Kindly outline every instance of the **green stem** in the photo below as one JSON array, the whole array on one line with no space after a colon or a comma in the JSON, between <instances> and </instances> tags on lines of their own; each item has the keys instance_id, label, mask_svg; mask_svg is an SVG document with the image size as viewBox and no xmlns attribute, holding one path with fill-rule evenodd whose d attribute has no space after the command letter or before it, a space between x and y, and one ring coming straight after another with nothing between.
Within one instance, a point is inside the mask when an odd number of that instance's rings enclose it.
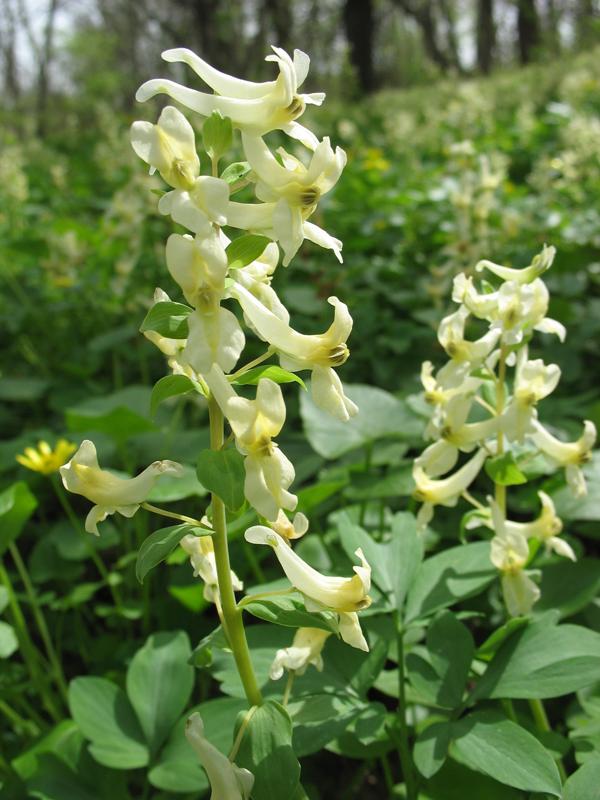
<instances>
[{"instance_id":1,"label":"green stem","mask_svg":"<svg viewBox=\"0 0 600 800\"><path fill-rule=\"evenodd\" d=\"M394 786L394 781L388 759L385 753L380 756L380 761L385 781L387 791L389 796L392 797Z\"/></svg>"},{"instance_id":2,"label":"green stem","mask_svg":"<svg viewBox=\"0 0 600 800\"><path fill-rule=\"evenodd\" d=\"M14 709L10 707L2 700L0 700L0 710L15 727L15 728L20 729L26 732L29 731L33 736L40 735L36 725L31 721L26 720L17 713Z\"/></svg>"},{"instance_id":3,"label":"green stem","mask_svg":"<svg viewBox=\"0 0 600 800\"><path fill-rule=\"evenodd\" d=\"M216 494L212 494L213 542L222 610L227 635L248 702L252 706L262 705L263 699L254 673L247 642L241 611L237 606L232 583L227 537L225 508L223 502ZM218 450L222 448L224 437L224 421L222 412L215 399L211 396L208 401L211 449Z\"/></svg>"},{"instance_id":4,"label":"green stem","mask_svg":"<svg viewBox=\"0 0 600 800\"><path fill-rule=\"evenodd\" d=\"M228 376L230 380L234 380L241 376L252 368L259 365L269 358L275 351L275 347L269 347L265 353L249 362L245 365L233 373Z\"/></svg>"},{"instance_id":5,"label":"green stem","mask_svg":"<svg viewBox=\"0 0 600 800\"><path fill-rule=\"evenodd\" d=\"M0 580L7 590L14 628L19 644L20 652L31 676L32 680L40 695L48 712L57 723L62 718L54 702L54 698L48 688L44 674L40 669L38 659L42 659L29 635L26 623L9 576L3 564L0 561Z\"/></svg>"},{"instance_id":6,"label":"green stem","mask_svg":"<svg viewBox=\"0 0 600 800\"><path fill-rule=\"evenodd\" d=\"M97 569L100 576L108 587L116 607L120 613L122 609L122 599L117 587L112 584L109 573L102 559L96 550L87 532L83 530L79 519L73 508L67 494L55 474L50 476L52 485L56 495L67 517L75 529L84 537L85 544L89 555Z\"/></svg>"},{"instance_id":7,"label":"green stem","mask_svg":"<svg viewBox=\"0 0 600 800\"><path fill-rule=\"evenodd\" d=\"M552 730L551 726L542 701L539 699L529 699L528 702L538 731L543 732L551 732ZM561 758L557 756L556 762L562 782L564 783L567 778L567 774Z\"/></svg>"},{"instance_id":8,"label":"green stem","mask_svg":"<svg viewBox=\"0 0 600 800\"><path fill-rule=\"evenodd\" d=\"M65 702L68 703L68 697L67 684L60 661L57 656L47 625L43 612L39 603L35 589L31 581L25 564L16 545L13 541L8 547L24 587L49 661L52 667L58 688Z\"/></svg>"},{"instance_id":9,"label":"green stem","mask_svg":"<svg viewBox=\"0 0 600 800\"><path fill-rule=\"evenodd\" d=\"M398 748L405 786L407 800L417 800L417 789L415 776L409 744L408 727L406 717L405 672L404 657L404 632L398 612L394 611L394 618L397 635L398 665L399 701L397 709L397 713L399 728L399 735Z\"/></svg>"},{"instance_id":10,"label":"green stem","mask_svg":"<svg viewBox=\"0 0 600 800\"><path fill-rule=\"evenodd\" d=\"M496 380L496 416L499 417L503 414L506 398L505 386L506 374L506 358L507 354L505 345L501 345L497 379ZM503 514L506 514L506 486L495 483L495 499ZM502 455L504 452L504 434L500 427L497 434L497 455Z\"/></svg>"},{"instance_id":11,"label":"green stem","mask_svg":"<svg viewBox=\"0 0 600 800\"><path fill-rule=\"evenodd\" d=\"M169 518L178 520L181 522L206 529L211 531L211 528L201 521L187 516L165 510L145 502L141 503L141 507L150 512Z\"/></svg>"},{"instance_id":12,"label":"green stem","mask_svg":"<svg viewBox=\"0 0 600 800\"><path fill-rule=\"evenodd\" d=\"M246 595L237 605L240 609L251 603L268 597L288 595L297 591L293 586L292 588L259 593L250 595Z\"/></svg>"},{"instance_id":13,"label":"green stem","mask_svg":"<svg viewBox=\"0 0 600 800\"><path fill-rule=\"evenodd\" d=\"M287 707L290 698L295 676L295 671L290 669L288 676L282 699L282 703L283 707Z\"/></svg>"}]
</instances>

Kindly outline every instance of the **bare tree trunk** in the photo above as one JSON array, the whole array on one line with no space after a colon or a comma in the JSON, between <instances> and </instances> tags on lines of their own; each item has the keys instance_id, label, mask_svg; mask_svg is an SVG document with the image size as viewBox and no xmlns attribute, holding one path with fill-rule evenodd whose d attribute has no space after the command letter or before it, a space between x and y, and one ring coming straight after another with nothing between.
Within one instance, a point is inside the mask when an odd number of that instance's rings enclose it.
<instances>
[{"instance_id":1,"label":"bare tree trunk","mask_svg":"<svg viewBox=\"0 0 600 800\"><path fill-rule=\"evenodd\" d=\"M7 94L13 101L16 104L20 97L20 85L18 77L18 69L15 49L16 37L16 22L14 10L9 0L2 0L0 8L5 24L4 29L0 29L0 44L4 69L4 87Z\"/></svg>"},{"instance_id":2,"label":"bare tree trunk","mask_svg":"<svg viewBox=\"0 0 600 800\"><path fill-rule=\"evenodd\" d=\"M560 13L557 8L555 0L547 0L545 7L545 22L544 26L545 30L545 39L547 44L555 54L561 51L561 45L559 29Z\"/></svg>"},{"instance_id":3,"label":"bare tree trunk","mask_svg":"<svg viewBox=\"0 0 600 800\"><path fill-rule=\"evenodd\" d=\"M533 60L535 49L540 45L540 30L539 19L535 3L535 0L517 0L518 15L517 20L518 43L519 57L522 64L527 64Z\"/></svg>"},{"instance_id":4,"label":"bare tree trunk","mask_svg":"<svg viewBox=\"0 0 600 800\"><path fill-rule=\"evenodd\" d=\"M293 4L288 0L263 0L265 13L271 21L276 39L275 44L289 52L293 38L292 34L293 30Z\"/></svg>"},{"instance_id":5,"label":"bare tree trunk","mask_svg":"<svg viewBox=\"0 0 600 800\"><path fill-rule=\"evenodd\" d=\"M577 40L578 44L584 47L593 43L595 39L595 33L593 29L593 21L596 14L593 0L578 0L576 7L576 24Z\"/></svg>"},{"instance_id":6,"label":"bare tree trunk","mask_svg":"<svg viewBox=\"0 0 600 800\"><path fill-rule=\"evenodd\" d=\"M373 46L374 18L372 0L345 0L343 15L347 40L350 47L351 61L357 72L360 87L363 92L370 92L374 90L375 86L373 63Z\"/></svg>"},{"instance_id":7,"label":"bare tree trunk","mask_svg":"<svg viewBox=\"0 0 600 800\"><path fill-rule=\"evenodd\" d=\"M496 30L494 18L494 9L493 0L478 0L477 15L477 61L479 70L484 74L489 74L492 68L494 62L496 43Z\"/></svg>"},{"instance_id":8,"label":"bare tree trunk","mask_svg":"<svg viewBox=\"0 0 600 800\"><path fill-rule=\"evenodd\" d=\"M446 37L448 53L453 67L460 73L465 73L461 61L456 28L456 4L451 0L438 0L440 11L446 25Z\"/></svg>"},{"instance_id":9,"label":"bare tree trunk","mask_svg":"<svg viewBox=\"0 0 600 800\"><path fill-rule=\"evenodd\" d=\"M421 30L423 38L423 43L427 54L432 61L441 68L442 71L446 71L450 65L449 59L440 46L438 42L437 28L434 9L435 5L427 0L394 0L395 4L405 13L414 18Z\"/></svg>"},{"instance_id":10,"label":"bare tree trunk","mask_svg":"<svg viewBox=\"0 0 600 800\"><path fill-rule=\"evenodd\" d=\"M49 70L53 52L53 42L56 13L58 9L59 0L50 0L43 37L38 67L37 94L37 129L39 135L43 135L46 129L49 86Z\"/></svg>"}]
</instances>

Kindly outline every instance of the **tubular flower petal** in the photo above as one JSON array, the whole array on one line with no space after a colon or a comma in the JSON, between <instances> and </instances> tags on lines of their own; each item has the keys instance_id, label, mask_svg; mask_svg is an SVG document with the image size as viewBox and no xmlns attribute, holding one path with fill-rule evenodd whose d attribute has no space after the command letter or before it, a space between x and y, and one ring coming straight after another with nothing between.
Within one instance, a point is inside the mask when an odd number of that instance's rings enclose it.
<instances>
[{"instance_id":1,"label":"tubular flower petal","mask_svg":"<svg viewBox=\"0 0 600 800\"><path fill-rule=\"evenodd\" d=\"M189 333L182 359L185 363L190 365L195 371L204 375L210 371L213 365L217 365L225 372L230 372L237 362L245 344L245 336L237 319L233 313L225 308L218 306L214 311L203 313L199 308L188 316Z\"/></svg>"},{"instance_id":2,"label":"tubular flower petal","mask_svg":"<svg viewBox=\"0 0 600 800\"><path fill-rule=\"evenodd\" d=\"M321 653L326 640L331 632L315 628L299 628L294 637L292 645L287 648L279 649L270 668L269 675L272 680L279 680L286 669L300 675L304 674L308 666L312 665L319 671L323 671L323 659Z\"/></svg>"},{"instance_id":3,"label":"tubular flower petal","mask_svg":"<svg viewBox=\"0 0 600 800\"><path fill-rule=\"evenodd\" d=\"M175 107L167 106L162 112L156 125L149 122L137 121L131 125L131 143L136 154L151 166L151 172L158 170L164 181L176 189L189 190L194 184L200 170L200 163L195 146L195 135L192 127L185 117Z\"/></svg>"},{"instance_id":4,"label":"tubular flower petal","mask_svg":"<svg viewBox=\"0 0 600 800\"><path fill-rule=\"evenodd\" d=\"M528 615L540 596L540 590L524 569L529 556L529 550L525 536L514 529L507 528L503 513L495 501L489 498L495 535L491 543L491 552L490 556L492 563L501 573L501 582L504 599L510 616Z\"/></svg>"},{"instance_id":5,"label":"tubular flower petal","mask_svg":"<svg viewBox=\"0 0 600 800\"><path fill-rule=\"evenodd\" d=\"M558 384L562 372L556 364L545 365L541 359L531 360L526 359L528 351L526 346L519 351L517 360L513 396L512 400L504 415L503 426L504 431L509 438L522 441L524 436L530 429L531 423L535 416L535 408L538 402L552 393Z\"/></svg>"},{"instance_id":6,"label":"tubular flower petal","mask_svg":"<svg viewBox=\"0 0 600 800\"><path fill-rule=\"evenodd\" d=\"M473 366L478 366L489 355L499 339L500 331L492 329L479 339L475 341L464 340L464 330L466 321L469 315L468 309L461 305L457 311L445 317L441 322L438 329L438 340L452 361L459 363L468 363Z\"/></svg>"},{"instance_id":7,"label":"tubular flower petal","mask_svg":"<svg viewBox=\"0 0 600 800\"><path fill-rule=\"evenodd\" d=\"M587 492L587 488L581 467L591 459L591 451L596 441L597 434L595 425L589 420L584 421L584 429L581 437L573 442L563 442L551 435L549 431L535 419L532 423L534 430L532 438L537 447L546 455L565 469L567 482L575 497L584 496Z\"/></svg>"},{"instance_id":8,"label":"tubular flower petal","mask_svg":"<svg viewBox=\"0 0 600 800\"><path fill-rule=\"evenodd\" d=\"M328 577L323 575L309 565L288 546L285 540L269 528L260 525L249 528L245 534L246 540L251 543L271 546L286 575L294 587L301 593L312 608L327 609L339 612L354 612L368 607L372 601L369 595L371 570L360 548L355 553L362 565L353 567L356 574L352 578Z\"/></svg>"},{"instance_id":9,"label":"tubular flower petal","mask_svg":"<svg viewBox=\"0 0 600 800\"><path fill-rule=\"evenodd\" d=\"M285 51L273 47L274 55L267 56L267 60L276 62L281 72L275 81L255 83L238 79L216 70L189 50L180 48L163 52L163 58L170 62L183 62L189 65L217 94L204 93L186 87L169 80L155 79L145 83L137 90L136 99L143 102L158 94L166 94L188 108L204 116L210 116L213 111L219 111L225 116L230 118L235 127L260 136L278 128L293 136L314 145L315 139L307 130L295 122L303 113L307 104L321 105L325 94L298 94L298 90L307 73L309 60L305 53L295 50L293 61Z\"/></svg>"},{"instance_id":10,"label":"tubular flower petal","mask_svg":"<svg viewBox=\"0 0 600 800\"><path fill-rule=\"evenodd\" d=\"M204 583L204 598L210 602L220 602L219 594L217 569L213 543L210 535L198 536L189 533L181 539L180 544L183 549L190 557L190 562L194 571L194 577L200 577ZM230 570L233 591L243 591L243 583L233 570Z\"/></svg>"},{"instance_id":11,"label":"tubular flower petal","mask_svg":"<svg viewBox=\"0 0 600 800\"><path fill-rule=\"evenodd\" d=\"M227 221L230 226L263 234L274 241L278 241L284 253L283 266L288 265L306 238L323 248L333 250L338 261L342 262L342 242L311 222L303 221L301 215L292 213L290 206L283 199L276 202L253 204L247 204L230 201L227 211Z\"/></svg>"},{"instance_id":12,"label":"tubular flower petal","mask_svg":"<svg viewBox=\"0 0 600 800\"><path fill-rule=\"evenodd\" d=\"M173 278L179 285L187 301L196 308L204 308L211 305L214 295L220 298L223 292L227 267L227 256L217 233L212 228L207 236L195 239L188 235L172 234L167 241L166 250L167 267Z\"/></svg>"},{"instance_id":13,"label":"tubular flower petal","mask_svg":"<svg viewBox=\"0 0 600 800\"><path fill-rule=\"evenodd\" d=\"M309 525L308 519L303 513L299 512L295 514L293 520L289 520L285 513L280 509L274 522L270 522L270 527L275 531L283 538L287 540L292 540L301 538L308 531Z\"/></svg>"},{"instance_id":14,"label":"tubular flower petal","mask_svg":"<svg viewBox=\"0 0 600 800\"><path fill-rule=\"evenodd\" d=\"M447 506L452 506L456 504L460 496L471 484L479 472L487 456L487 452L482 448L477 451L475 455L458 470L447 478L441 479L434 479L427 475L422 465L415 462L413 466L413 478L416 485L416 489L413 494L414 498L424 504L419 513L417 520L421 528L431 520L434 506L439 504Z\"/></svg>"},{"instance_id":15,"label":"tubular flower petal","mask_svg":"<svg viewBox=\"0 0 600 800\"><path fill-rule=\"evenodd\" d=\"M280 432L285 420L286 411L280 387L268 379L260 379L255 400L239 398L219 367L214 366L206 376L206 381L223 413L228 420L235 436L238 449L245 455L245 496L260 514L270 520L276 520L280 509L294 510L298 498L287 491L295 476L293 465L272 440Z\"/></svg>"},{"instance_id":16,"label":"tubular flower petal","mask_svg":"<svg viewBox=\"0 0 600 800\"><path fill-rule=\"evenodd\" d=\"M180 464L168 460L156 461L135 478L127 479L120 478L107 471L100 469L94 444L88 440L84 440L76 453L68 463L60 468L60 472L64 486L68 491L85 496L95 504L87 517L85 527L87 531L99 535L97 523L104 520L106 516L117 512L127 517L131 517L145 500L159 477L164 474L181 475L183 470Z\"/></svg>"},{"instance_id":17,"label":"tubular flower petal","mask_svg":"<svg viewBox=\"0 0 600 800\"><path fill-rule=\"evenodd\" d=\"M292 371L310 369L313 373L312 397L317 405L343 421L357 413L358 409L355 404L344 395L341 381L332 368L344 364L350 354L346 342L352 328L352 319L345 304L334 297L328 299L335 310L334 321L325 333L318 335L306 335L299 333L258 301L256 297L239 284L235 284L231 289L231 293L240 303L246 316L259 336L268 342L280 352L282 366Z\"/></svg>"},{"instance_id":18,"label":"tubular flower petal","mask_svg":"<svg viewBox=\"0 0 600 800\"><path fill-rule=\"evenodd\" d=\"M65 464L78 446L64 439L60 439L53 450L46 441L39 441L37 447L38 448L30 447L25 448L24 453L16 455L16 461L27 469L47 475L57 472L61 466Z\"/></svg>"},{"instance_id":19,"label":"tubular flower petal","mask_svg":"<svg viewBox=\"0 0 600 800\"><path fill-rule=\"evenodd\" d=\"M229 203L229 188L226 182L218 178L207 176L201 176L196 179L189 191L185 191L177 189L167 193L160 198L158 205L158 209L161 214L170 215L175 222L187 228L194 233L203 237L209 236L212 230L212 223L223 225L227 223L227 214Z\"/></svg>"},{"instance_id":20,"label":"tubular flower petal","mask_svg":"<svg viewBox=\"0 0 600 800\"><path fill-rule=\"evenodd\" d=\"M246 266L236 270L236 281L254 295L260 303L285 322L289 322L289 313L271 286L271 280L278 263L279 251L276 243L270 242L260 257ZM248 327L252 327L251 322L247 319Z\"/></svg>"},{"instance_id":21,"label":"tubular flower petal","mask_svg":"<svg viewBox=\"0 0 600 800\"><path fill-rule=\"evenodd\" d=\"M534 257L533 261L528 267L520 269L508 268L494 263L488 260L483 260L477 263L475 270L480 272L486 269L499 277L505 281L510 281L520 284L525 284L530 283L541 276L545 271L551 267L556 253L555 247L544 245L542 251Z\"/></svg>"},{"instance_id":22,"label":"tubular flower petal","mask_svg":"<svg viewBox=\"0 0 600 800\"><path fill-rule=\"evenodd\" d=\"M541 540L545 544L547 551L551 550L574 561L576 557L570 545L559 537L563 527L561 519L557 516L552 498L541 490L538 494L542 507L541 515L535 520L528 523L505 521L505 530L509 533L519 534L527 539L534 538Z\"/></svg>"},{"instance_id":23,"label":"tubular flower petal","mask_svg":"<svg viewBox=\"0 0 600 800\"><path fill-rule=\"evenodd\" d=\"M208 777L211 789L210 800L249 800L254 781L254 777L251 772L234 764L205 738L203 722L199 713L195 712L189 718L187 722L185 732L187 740L197 755Z\"/></svg>"}]
</instances>

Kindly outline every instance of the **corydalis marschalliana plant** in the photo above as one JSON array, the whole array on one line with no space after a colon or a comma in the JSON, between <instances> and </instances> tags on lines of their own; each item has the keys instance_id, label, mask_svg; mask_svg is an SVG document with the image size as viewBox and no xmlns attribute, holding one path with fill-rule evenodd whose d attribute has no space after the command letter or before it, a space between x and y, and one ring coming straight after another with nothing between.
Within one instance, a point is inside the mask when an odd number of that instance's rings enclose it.
<instances>
[{"instance_id":1,"label":"corydalis marschalliana plant","mask_svg":"<svg viewBox=\"0 0 600 800\"><path fill-rule=\"evenodd\" d=\"M153 392L157 402L169 396L193 391L208 402L211 450L208 468L200 476L212 491L210 506L201 520L166 512L184 522L181 544L191 560L195 575L205 581L204 597L215 605L250 705L261 706L263 699L252 667L242 619L243 600L237 604L234 592L243 586L230 567L224 499L232 510L239 508L229 475L242 472L243 495L262 523L247 530L246 541L271 547L293 588L301 597L308 612L327 612L314 619L354 647L369 650L356 613L369 605L370 568L359 548L353 577L328 577L309 566L292 548L291 541L307 533L308 520L299 513L291 521L285 512L295 511L298 500L291 490L295 474L293 465L276 443L287 414L280 383L294 380L293 372L308 371L315 403L338 420L347 421L358 409L345 393L336 369L346 362L352 322L347 306L335 296L328 299L334 310L331 326L322 334L303 335L290 324L290 315L271 284L282 250L282 264L287 266L306 238L332 251L341 262L341 242L309 221L323 195L334 187L347 160L344 151L317 137L297 121L308 103L321 104L325 95L297 93L308 72L309 58L298 50L291 59L283 50L273 48L279 74L275 81L253 83L220 73L187 49L168 50L164 60L185 62L215 93L199 92L167 80L150 80L139 89L136 99L144 101L162 92L203 118L202 136L206 156L199 157L193 126L179 110L167 105L156 124L135 121L130 132L133 149L170 188L159 200L158 209L189 232L171 234L166 244L166 265L187 303L174 302L159 288L141 330L167 357L172 374L159 381ZM92 442L85 442L62 472L65 486L95 502L86 525L92 532L109 513L132 516L141 506L156 513L166 513L144 501L160 474L180 475L180 465L168 461L155 462L134 479L119 478L100 468ZM214 798L246 797L251 778L232 764L224 777L217 752L203 739L202 721L194 719L188 732L211 779ZM308 628L286 651L275 654L274 679L286 668L298 672L309 663L321 664L320 652L327 636ZM278 149L276 158L262 136L276 129L288 134L305 154ZM267 345L264 354L238 367L247 339L244 326ZM237 129L247 161L222 167L222 158L230 148ZM257 202L242 203L232 199L240 189L253 185ZM276 371L266 361L277 356L281 365ZM235 230L233 242L225 232L228 227ZM224 421L232 433L225 439Z\"/></svg>"},{"instance_id":2,"label":"corydalis marschalliana plant","mask_svg":"<svg viewBox=\"0 0 600 800\"><path fill-rule=\"evenodd\" d=\"M560 535L563 527L550 497L542 491L538 493L541 509L536 519L526 522L507 520L506 486L527 481L521 470L534 455L543 454L552 466L564 468L567 483L576 498L587 493L582 467L590 458L596 435L595 425L586 420L580 439L567 443L554 436L538 419L538 403L554 391L561 377L559 366L530 358L529 345L535 331L556 335L562 342L567 332L560 323L547 317L549 294L541 276L552 264L556 250L546 246L527 268L513 269L484 260L476 264L476 271L501 280L494 285L483 279L479 288L473 278L460 273L454 280L453 298L459 309L442 319L437 336L450 360L435 374L431 362L424 363L421 371L426 400L434 409L425 435L434 441L416 460L412 471L416 485L415 498L423 503L417 518L422 529L431 520L436 506L455 506L461 497L476 507L467 520L467 528L484 526L492 530L491 561L500 573L504 598L510 615L528 614L541 593L527 568L536 550L530 548L529 540L544 544L546 549L575 560L573 549ZM495 495L480 503L468 490L483 467L495 483ZM480 320L483 328L478 339L465 339L467 321ZM465 463L453 472L461 453L469 454Z\"/></svg>"}]
</instances>

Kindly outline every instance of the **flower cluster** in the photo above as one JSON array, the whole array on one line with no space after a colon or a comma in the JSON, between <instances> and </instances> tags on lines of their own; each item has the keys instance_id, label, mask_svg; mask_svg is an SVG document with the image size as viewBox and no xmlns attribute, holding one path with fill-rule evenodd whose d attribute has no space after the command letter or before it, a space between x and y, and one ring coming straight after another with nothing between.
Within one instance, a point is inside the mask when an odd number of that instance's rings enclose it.
<instances>
[{"instance_id":1,"label":"flower cluster","mask_svg":"<svg viewBox=\"0 0 600 800\"><path fill-rule=\"evenodd\" d=\"M506 518L506 486L526 479L518 468L540 452L555 468L564 467L567 484L576 498L585 494L587 488L581 467L590 459L597 432L592 422L585 421L580 439L567 443L554 436L538 419L537 404L555 390L561 375L559 366L529 357L529 344L534 331L553 334L563 341L567 332L560 323L548 317L549 292L541 276L552 264L555 252L553 247L544 247L527 268L514 269L483 260L475 268L501 279L495 286L484 280L478 288L474 279L461 273L454 280L453 299L459 308L441 321L437 337L450 360L435 373L430 361L422 365L422 382L432 414L425 434L433 441L414 462L415 498L423 503L417 518L421 529L431 521L436 505L454 506L462 496L476 506L468 527L483 525L495 531L491 544L491 560L501 573L504 598L510 615L528 613L540 594L526 567L530 559L529 539L537 539L559 555L574 559L573 550L559 535L563 526L547 493L539 492L542 511L533 522L515 522ZM480 504L468 491L486 462L486 470L496 483L496 498ZM466 323L482 325L478 339L465 339ZM454 471L461 453L469 454L467 461ZM508 368L513 368L512 382L508 380ZM511 480L510 471L519 477Z\"/></svg>"}]
</instances>

